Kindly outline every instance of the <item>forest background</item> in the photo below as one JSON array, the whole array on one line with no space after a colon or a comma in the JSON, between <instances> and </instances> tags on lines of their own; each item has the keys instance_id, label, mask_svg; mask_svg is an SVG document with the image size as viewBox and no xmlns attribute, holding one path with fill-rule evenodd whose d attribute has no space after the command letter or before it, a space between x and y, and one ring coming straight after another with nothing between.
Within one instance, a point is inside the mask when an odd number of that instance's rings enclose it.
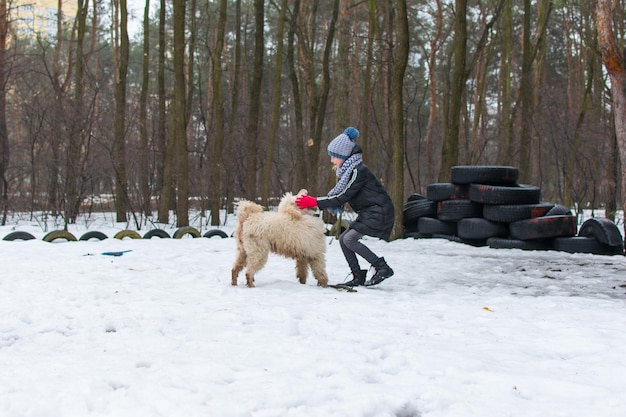
<instances>
[{"instance_id":1,"label":"forest background","mask_svg":"<svg viewBox=\"0 0 626 417\"><path fill-rule=\"evenodd\" d=\"M307 188L312 195L325 194L336 182L325 145L348 126L358 127L365 161L389 190L397 210L394 237L402 236L402 205L413 192L423 193L429 183L450 181L450 167L457 165L513 165L520 169L520 183L540 185L543 199L578 209L602 207L609 218L626 206L626 80L624 0L197 0L143 0L138 29L129 35L128 0L77 0L79 8L68 24L63 18L63 1L59 0L55 36L22 37L15 31L12 11L23 2L0 0L0 158L2 225L13 211L62 217L67 228L82 211L115 210L118 222L132 222L140 229L150 222L188 224L190 209L206 213L212 225L220 225L220 212L239 198L255 199L268 206L285 192Z\"/></svg>"}]
</instances>

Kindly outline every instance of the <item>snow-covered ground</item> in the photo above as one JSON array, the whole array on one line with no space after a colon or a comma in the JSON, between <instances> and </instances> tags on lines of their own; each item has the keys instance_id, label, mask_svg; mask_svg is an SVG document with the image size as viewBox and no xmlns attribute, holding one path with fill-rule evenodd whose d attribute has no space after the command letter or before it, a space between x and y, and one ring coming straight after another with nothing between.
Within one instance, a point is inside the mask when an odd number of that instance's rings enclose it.
<instances>
[{"instance_id":1,"label":"snow-covered ground","mask_svg":"<svg viewBox=\"0 0 626 417\"><path fill-rule=\"evenodd\" d=\"M257 276L255 289L230 285L230 269L236 255L233 238L120 240L43 243L41 230L34 241L0 241L0 417L162 416L173 417L372 416L426 417L585 416L620 417L626 415L626 257L479 248L439 239L383 241L367 240L375 252L385 257L397 274L379 286L348 293L317 287L312 276L306 286L296 282L293 261L274 256ZM348 271L337 241L329 239L327 266L331 282L343 282ZM24 225L0 228L0 237L14 230L37 231ZM106 251L130 251L119 257L102 256ZM111 236L115 230L95 227Z\"/></svg>"}]
</instances>

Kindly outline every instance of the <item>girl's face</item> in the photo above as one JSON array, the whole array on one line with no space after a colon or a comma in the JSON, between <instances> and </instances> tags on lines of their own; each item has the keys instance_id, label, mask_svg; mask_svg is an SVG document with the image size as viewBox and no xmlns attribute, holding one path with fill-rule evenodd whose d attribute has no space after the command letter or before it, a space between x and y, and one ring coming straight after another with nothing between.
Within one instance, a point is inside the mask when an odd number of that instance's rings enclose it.
<instances>
[{"instance_id":1,"label":"girl's face","mask_svg":"<svg viewBox=\"0 0 626 417\"><path fill-rule=\"evenodd\" d=\"M337 157L331 156L330 160L333 165L334 165L335 169L339 169L341 166L345 161L346 160Z\"/></svg>"}]
</instances>

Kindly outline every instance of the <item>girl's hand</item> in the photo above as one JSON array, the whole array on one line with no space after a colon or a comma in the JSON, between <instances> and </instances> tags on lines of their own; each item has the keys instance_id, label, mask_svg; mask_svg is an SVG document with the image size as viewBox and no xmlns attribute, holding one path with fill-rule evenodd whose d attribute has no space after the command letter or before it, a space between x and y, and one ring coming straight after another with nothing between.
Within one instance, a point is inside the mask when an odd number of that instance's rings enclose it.
<instances>
[{"instance_id":1,"label":"girl's hand","mask_svg":"<svg viewBox=\"0 0 626 417\"><path fill-rule=\"evenodd\" d=\"M301 209L307 209L317 207L317 198L306 195L302 195L302 196L297 197L295 201L296 205Z\"/></svg>"}]
</instances>

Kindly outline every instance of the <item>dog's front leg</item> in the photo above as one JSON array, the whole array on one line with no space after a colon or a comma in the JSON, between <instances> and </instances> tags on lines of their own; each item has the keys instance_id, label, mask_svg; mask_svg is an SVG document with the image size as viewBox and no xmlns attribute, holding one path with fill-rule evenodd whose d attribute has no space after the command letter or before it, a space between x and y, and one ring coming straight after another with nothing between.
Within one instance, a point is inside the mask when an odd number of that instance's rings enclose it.
<instances>
[{"instance_id":1,"label":"dog's front leg","mask_svg":"<svg viewBox=\"0 0 626 417\"><path fill-rule=\"evenodd\" d=\"M247 286L251 288L253 288L255 287L254 282L254 275L248 272L246 272L246 276Z\"/></svg>"},{"instance_id":2,"label":"dog's front leg","mask_svg":"<svg viewBox=\"0 0 626 417\"><path fill-rule=\"evenodd\" d=\"M317 281L319 286L323 287L327 287L328 283L328 280L325 268L326 263L324 257L314 258L309 260L311 269L313 274Z\"/></svg>"}]
</instances>

